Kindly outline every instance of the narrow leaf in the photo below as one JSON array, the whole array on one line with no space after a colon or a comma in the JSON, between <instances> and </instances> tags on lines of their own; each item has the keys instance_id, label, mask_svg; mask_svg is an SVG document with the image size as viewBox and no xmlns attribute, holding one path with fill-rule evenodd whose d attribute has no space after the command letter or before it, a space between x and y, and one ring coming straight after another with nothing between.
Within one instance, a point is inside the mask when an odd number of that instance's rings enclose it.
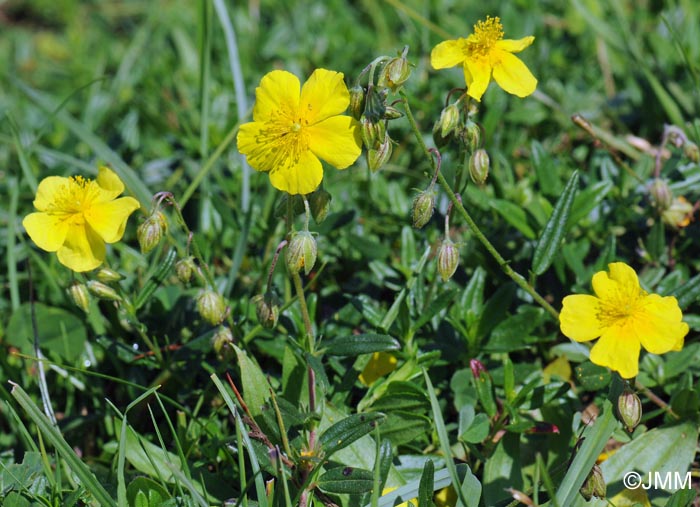
<instances>
[{"instance_id":1,"label":"narrow leaf","mask_svg":"<svg viewBox=\"0 0 700 507\"><path fill-rule=\"evenodd\" d=\"M345 356L355 356L363 354L393 350L398 350L402 347L397 340L388 335L380 334L361 334L355 335L339 337L325 343L326 352L328 355Z\"/></svg>"},{"instance_id":2,"label":"narrow leaf","mask_svg":"<svg viewBox=\"0 0 700 507\"><path fill-rule=\"evenodd\" d=\"M328 493L343 494L361 494L371 491L373 486L373 472L365 469L341 466L332 469L320 476L317 481L318 487L323 491Z\"/></svg>"},{"instance_id":3,"label":"narrow leaf","mask_svg":"<svg viewBox=\"0 0 700 507\"><path fill-rule=\"evenodd\" d=\"M560 244L565 232L568 218L574 198L578 189L578 171L574 171L556 204L552 214L546 224L533 255L532 271L538 275L542 274L550 265L555 255L559 249Z\"/></svg>"},{"instance_id":4,"label":"narrow leaf","mask_svg":"<svg viewBox=\"0 0 700 507\"><path fill-rule=\"evenodd\" d=\"M387 418L383 413L374 412L370 413L355 414L348 417L331 426L321 434L320 439L321 444L327 458L337 451L349 445L363 436L373 431L375 427Z\"/></svg>"}]
</instances>

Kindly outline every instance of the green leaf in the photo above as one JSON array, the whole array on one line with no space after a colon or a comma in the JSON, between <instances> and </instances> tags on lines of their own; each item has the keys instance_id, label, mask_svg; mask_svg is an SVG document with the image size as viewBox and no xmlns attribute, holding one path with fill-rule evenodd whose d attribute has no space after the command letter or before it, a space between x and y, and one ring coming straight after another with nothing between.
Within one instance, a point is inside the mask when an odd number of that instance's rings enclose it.
<instances>
[{"instance_id":1,"label":"green leaf","mask_svg":"<svg viewBox=\"0 0 700 507\"><path fill-rule=\"evenodd\" d=\"M569 216L573 201L578 189L578 171L574 171L557 202L551 215L544 228L534 252L532 264L532 270L535 274L539 275L545 272L550 265L557 252L566 231L567 221Z\"/></svg>"},{"instance_id":2,"label":"green leaf","mask_svg":"<svg viewBox=\"0 0 700 507\"><path fill-rule=\"evenodd\" d=\"M377 401L372 404L371 409L385 413L397 410L419 412L429 409L429 401L426 394L422 388L411 382L401 381L393 381L388 384L385 392Z\"/></svg>"},{"instance_id":3,"label":"green leaf","mask_svg":"<svg viewBox=\"0 0 700 507\"><path fill-rule=\"evenodd\" d=\"M614 185L609 179L593 184L577 194L571 207L567 228L573 226L586 218L594 208L600 204L614 186Z\"/></svg>"},{"instance_id":4,"label":"green leaf","mask_svg":"<svg viewBox=\"0 0 700 507\"><path fill-rule=\"evenodd\" d=\"M376 426L384 422L386 418L384 414L377 412L369 413L353 414L326 429L320 436L320 442L327 458L328 458L337 451L349 445L363 436L373 431Z\"/></svg>"},{"instance_id":5,"label":"green leaf","mask_svg":"<svg viewBox=\"0 0 700 507\"><path fill-rule=\"evenodd\" d=\"M450 289L443 292L431 301L427 308L424 309L412 327L412 330L415 332L432 319L437 313L441 311L450 304L453 303L456 297L457 289Z\"/></svg>"},{"instance_id":6,"label":"green leaf","mask_svg":"<svg viewBox=\"0 0 700 507\"><path fill-rule=\"evenodd\" d=\"M432 498L434 487L434 465L432 460L428 459L425 463L421 476L419 485L418 502L418 507L433 507Z\"/></svg>"},{"instance_id":7,"label":"green leaf","mask_svg":"<svg viewBox=\"0 0 700 507\"><path fill-rule=\"evenodd\" d=\"M49 354L56 359L60 358L72 363L78 360L84 349L87 336L86 330L82 321L74 315L62 309L50 307L40 303L34 303L34 308L37 325L37 331L40 347L45 354ZM24 303L11 315L5 339L5 343L16 346L25 354L34 356L31 303Z\"/></svg>"},{"instance_id":8,"label":"green leaf","mask_svg":"<svg viewBox=\"0 0 700 507\"><path fill-rule=\"evenodd\" d=\"M159 506L164 502L171 497L167 491L158 483L147 477L137 477L127 486L127 499L130 506L139 505L139 500L144 507L155 507Z\"/></svg>"},{"instance_id":9,"label":"green leaf","mask_svg":"<svg viewBox=\"0 0 700 507\"><path fill-rule=\"evenodd\" d=\"M460 410L459 419L459 439L468 443L480 443L487 437L490 429L490 421L488 416L484 413L476 414L474 406L466 405Z\"/></svg>"},{"instance_id":10,"label":"green leaf","mask_svg":"<svg viewBox=\"0 0 700 507\"><path fill-rule=\"evenodd\" d=\"M381 435L391 441L394 446L400 446L414 442L422 436L426 435L430 431L431 422L429 418L424 415L418 413L403 411L396 411L388 414L387 418L382 427Z\"/></svg>"},{"instance_id":11,"label":"green leaf","mask_svg":"<svg viewBox=\"0 0 700 507\"><path fill-rule=\"evenodd\" d=\"M696 275L685 283L674 290L670 295L671 295L677 298L679 307L685 309L700 298L700 275Z\"/></svg>"},{"instance_id":12,"label":"green leaf","mask_svg":"<svg viewBox=\"0 0 700 507\"><path fill-rule=\"evenodd\" d=\"M510 496L508 488L523 490L523 482L521 472L520 447L519 445L520 435L507 432L504 437L499 441L494 452L485 463L483 479L484 489L483 493L485 505L496 505Z\"/></svg>"},{"instance_id":13,"label":"green leaf","mask_svg":"<svg viewBox=\"0 0 700 507\"><path fill-rule=\"evenodd\" d=\"M270 398L270 387L265 376L258 365L251 360L245 352L234 345L234 349L236 353L241 373L241 379L243 391L243 397L253 417L261 416L262 412L262 408Z\"/></svg>"},{"instance_id":14,"label":"green leaf","mask_svg":"<svg viewBox=\"0 0 700 507\"><path fill-rule=\"evenodd\" d=\"M593 425L586 428L581 439L582 444L570 466L556 493L555 504L564 507L570 506L579 494L580 489L598 457L618 424L614 417L612 404L606 400L601 414Z\"/></svg>"},{"instance_id":15,"label":"green leaf","mask_svg":"<svg viewBox=\"0 0 700 507\"><path fill-rule=\"evenodd\" d=\"M525 211L517 205L504 199L495 199L490 202L490 206L496 211L512 226L519 230L526 238L531 240L535 239L536 235L534 231L527 222L527 216Z\"/></svg>"},{"instance_id":16,"label":"green leaf","mask_svg":"<svg viewBox=\"0 0 700 507\"><path fill-rule=\"evenodd\" d=\"M611 377L610 371L606 368L596 365L589 361L586 361L575 368L575 374L578 382L584 390L591 391L599 391L606 387L610 383Z\"/></svg>"},{"instance_id":17,"label":"green leaf","mask_svg":"<svg viewBox=\"0 0 700 507\"><path fill-rule=\"evenodd\" d=\"M373 471L350 467L337 467L328 471L319 477L317 481L318 487L323 491L328 493L343 494L360 494L371 491L373 486Z\"/></svg>"},{"instance_id":18,"label":"green leaf","mask_svg":"<svg viewBox=\"0 0 700 507\"><path fill-rule=\"evenodd\" d=\"M388 335L380 334L361 334L338 337L325 343L326 354L340 356L357 356L363 354L394 350L400 350L401 344L395 339Z\"/></svg>"},{"instance_id":19,"label":"green leaf","mask_svg":"<svg viewBox=\"0 0 700 507\"><path fill-rule=\"evenodd\" d=\"M546 152L542 144L537 141L533 141L531 145L532 162L542 194L549 196L555 196L560 194L561 189L560 176L557 164L555 163L550 154Z\"/></svg>"}]
</instances>

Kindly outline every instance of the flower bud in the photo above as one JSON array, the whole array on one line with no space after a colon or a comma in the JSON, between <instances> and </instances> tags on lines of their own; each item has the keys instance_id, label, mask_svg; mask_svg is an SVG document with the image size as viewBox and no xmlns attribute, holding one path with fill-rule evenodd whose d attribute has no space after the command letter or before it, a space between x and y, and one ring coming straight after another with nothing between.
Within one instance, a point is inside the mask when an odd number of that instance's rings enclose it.
<instances>
[{"instance_id":1,"label":"flower bud","mask_svg":"<svg viewBox=\"0 0 700 507\"><path fill-rule=\"evenodd\" d=\"M309 231L302 231L294 233L287 247L285 259L288 270L293 274L299 273L303 267L305 275L308 275L316 262L317 252L317 246L315 240Z\"/></svg>"},{"instance_id":2,"label":"flower bud","mask_svg":"<svg viewBox=\"0 0 700 507\"><path fill-rule=\"evenodd\" d=\"M197 269L193 258L194 257L191 256L181 259L175 264L175 268L176 274L178 278L182 283L186 284L190 282L192 275L195 271Z\"/></svg>"},{"instance_id":3,"label":"flower bud","mask_svg":"<svg viewBox=\"0 0 700 507\"><path fill-rule=\"evenodd\" d=\"M448 281L454 274L459 264L459 252L458 248L449 238L445 238L439 248L437 256L437 270L444 282Z\"/></svg>"},{"instance_id":4,"label":"flower bud","mask_svg":"<svg viewBox=\"0 0 700 507\"><path fill-rule=\"evenodd\" d=\"M691 161L695 163L700 162L700 149L697 144L690 141L688 141L684 144L683 149L684 155Z\"/></svg>"},{"instance_id":5,"label":"flower bud","mask_svg":"<svg viewBox=\"0 0 700 507\"><path fill-rule=\"evenodd\" d=\"M166 216L161 212L162 211L155 209L137 229L137 237L142 253L146 254L155 248L161 240L163 236L167 231L168 226Z\"/></svg>"},{"instance_id":6,"label":"flower bud","mask_svg":"<svg viewBox=\"0 0 700 507\"><path fill-rule=\"evenodd\" d=\"M235 351L233 347L233 335L231 329L226 326L220 326L212 337L212 344L213 348L220 360L227 360L234 356Z\"/></svg>"},{"instance_id":7,"label":"flower bud","mask_svg":"<svg viewBox=\"0 0 700 507\"><path fill-rule=\"evenodd\" d=\"M453 103L444 108L442 111L438 122L440 130L440 134L442 138L447 138L458 126L460 119L460 111L458 106Z\"/></svg>"},{"instance_id":8,"label":"flower bud","mask_svg":"<svg viewBox=\"0 0 700 507\"><path fill-rule=\"evenodd\" d=\"M386 136L386 128L383 120L371 120L365 116L360 120L361 124L361 136L364 144L367 149L375 148Z\"/></svg>"},{"instance_id":9,"label":"flower bud","mask_svg":"<svg viewBox=\"0 0 700 507\"><path fill-rule=\"evenodd\" d=\"M481 127L476 123L470 120L468 120L462 132L463 141L472 153L479 149L481 144L482 134Z\"/></svg>"},{"instance_id":10,"label":"flower bud","mask_svg":"<svg viewBox=\"0 0 700 507\"><path fill-rule=\"evenodd\" d=\"M111 283L119 281L123 279L123 276L119 273L111 269L107 268L102 268L97 272L96 277L100 282L107 283Z\"/></svg>"},{"instance_id":11,"label":"flower bud","mask_svg":"<svg viewBox=\"0 0 700 507\"><path fill-rule=\"evenodd\" d=\"M621 421L630 433L640 422L642 415L642 406L641 401L637 394L628 388L625 388L622 394L618 397L617 404L618 413Z\"/></svg>"},{"instance_id":12,"label":"flower bud","mask_svg":"<svg viewBox=\"0 0 700 507\"><path fill-rule=\"evenodd\" d=\"M368 149L368 163L369 169L373 172L375 172L381 168L390 158L393 150L392 142L388 134L386 134L383 142L375 149Z\"/></svg>"},{"instance_id":13,"label":"flower bud","mask_svg":"<svg viewBox=\"0 0 700 507\"><path fill-rule=\"evenodd\" d=\"M593 497L604 499L606 495L606 485L600 467L596 464L594 464L592 469L581 488L580 487L580 492L586 501L589 501Z\"/></svg>"},{"instance_id":14,"label":"flower bud","mask_svg":"<svg viewBox=\"0 0 700 507\"><path fill-rule=\"evenodd\" d=\"M388 88L380 88L370 85L367 90L365 97L365 107L364 114L371 122L376 122L383 118L386 110L386 100L388 93Z\"/></svg>"},{"instance_id":15,"label":"flower bud","mask_svg":"<svg viewBox=\"0 0 700 507\"><path fill-rule=\"evenodd\" d=\"M687 201L684 197L680 196L681 197L674 198L669 208L661 213L662 219L665 223L674 228L677 229L685 227L689 224L693 216L693 205Z\"/></svg>"},{"instance_id":16,"label":"flower bud","mask_svg":"<svg viewBox=\"0 0 700 507\"><path fill-rule=\"evenodd\" d=\"M469 162L469 173L472 180L475 184L482 185L488 177L490 165L490 160L487 152L483 149L478 149L470 155Z\"/></svg>"},{"instance_id":17,"label":"flower bud","mask_svg":"<svg viewBox=\"0 0 700 507\"><path fill-rule=\"evenodd\" d=\"M209 289L201 291L197 299L197 309L200 315L204 320L213 325L217 325L224 321L227 311L226 304L223 297L218 292Z\"/></svg>"},{"instance_id":18,"label":"flower bud","mask_svg":"<svg viewBox=\"0 0 700 507\"><path fill-rule=\"evenodd\" d=\"M408 80L411 70L410 66L406 58L403 56L393 58L384 68L383 76L383 83L395 92L399 88Z\"/></svg>"},{"instance_id":19,"label":"flower bud","mask_svg":"<svg viewBox=\"0 0 700 507\"><path fill-rule=\"evenodd\" d=\"M412 209L413 227L420 229L429 221L432 216L434 211L436 196L432 184L428 189L418 194L414 199Z\"/></svg>"},{"instance_id":20,"label":"flower bud","mask_svg":"<svg viewBox=\"0 0 700 507\"><path fill-rule=\"evenodd\" d=\"M87 314L89 309L90 298L89 293L87 287L83 284L77 281L72 283L70 287L68 287L67 291L74 304L84 311Z\"/></svg>"},{"instance_id":21,"label":"flower bud","mask_svg":"<svg viewBox=\"0 0 700 507\"><path fill-rule=\"evenodd\" d=\"M265 328L270 329L275 327L277 323L279 315L279 307L275 298L271 293L267 293L264 295L258 295L253 298L253 301L256 306L256 315L259 323Z\"/></svg>"},{"instance_id":22,"label":"flower bud","mask_svg":"<svg viewBox=\"0 0 700 507\"><path fill-rule=\"evenodd\" d=\"M315 222L319 224L324 221L329 212L332 199L332 197L330 193L323 189L318 189L309 195L309 203L311 214Z\"/></svg>"},{"instance_id":23,"label":"flower bud","mask_svg":"<svg viewBox=\"0 0 700 507\"><path fill-rule=\"evenodd\" d=\"M433 124L432 133L433 140L435 144L438 149L442 148L447 145L451 141L452 135L445 137L441 135L442 128L439 120Z\"/></svg>"},{"instance_id":24,"label":"flower bud","mask_svg":"<svg viewBox=\"0 0 700 507\"><path fill-rule=\"evenodd\" d=\"M356 85L349 89L350 98L349 111L351 113L352 117L359 121L364 111L365 101L365 93L363 87L359 85Z\"/></svg>"},{"instance_id":25,"label":"flower bud","mask_svg":"<svg viewBox=\"0 0 700 507\"><path fill-rule=\"evenodd\" d=\"M649 190L654 206L661 211L667 210L671 205L673 201L673 195L667 181L657 178L650 184Z\"/></svg>"},{"instance_id":26,"label":"flower bud","mask_svg":"<svg viewBox=\"0 0 700 507\"><path fill-rule=\"evenodd\" d=\"M397 119L403 117L403 113L399 110L396 108L392 106L386 106L385 112L383 116L383 119L388 120L392 120Z\"/></svg>"},{"instance_id":27,"label":"flower bud","mask_svg":"<svg viewBox=\"0 0 700 507\"><path fill-rule=\"evenodd\" d=\"M87 288L90 293L101 299L113 301L121 301L121 296L112 288L98 281L91 280L87 282Z\"/></svg>"}]
</instances>

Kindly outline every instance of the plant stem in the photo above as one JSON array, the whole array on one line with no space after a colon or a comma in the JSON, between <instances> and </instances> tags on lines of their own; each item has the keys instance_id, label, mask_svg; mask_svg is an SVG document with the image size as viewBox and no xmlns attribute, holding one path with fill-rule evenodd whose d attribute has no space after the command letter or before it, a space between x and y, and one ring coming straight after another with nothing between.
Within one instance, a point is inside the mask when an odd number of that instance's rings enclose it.
<instances>
[{"instance_id":1,"label":"plant stem","mask_svg":"<svg viewBox=\"0 0 700 507\"><path fill-rule=\"evenodd\" d=\"M454 207L467 224L471 231L488 252L496 261L507 276L513 280L519 287L525 291L555 319L558 320L559 315L556 309L549 304L526 280L524 277L512 269L509 264L500 254L493 245L483 233L464 207L455 193L450 186L441 172L437 172L438 180L448 196ZM436 163L432 156L430 151L424 142L409 105L405 92L401 91L407 118L416 139L430 161L433 170L436 170Z\"/></svg>"}]
</instances>

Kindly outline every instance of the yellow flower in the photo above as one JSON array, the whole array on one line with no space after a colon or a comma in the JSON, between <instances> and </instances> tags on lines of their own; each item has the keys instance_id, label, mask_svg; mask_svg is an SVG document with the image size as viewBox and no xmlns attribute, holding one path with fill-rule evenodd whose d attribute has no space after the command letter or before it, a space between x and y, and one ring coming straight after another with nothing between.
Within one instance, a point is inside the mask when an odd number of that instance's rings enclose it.
<instances>
[{"instance_id":1,"label":"yellow flower","mask_svg":"<svg viewBox=\"0 0 700 507\"><path fill-rule=\"evenodd\" d=\"M474 33L465 38L445 41L434 47L431 53L431 66L436 69L449 68L462 63L466 82L468 95L480 101L492 77L500 87L509 93L522 97L532 94L537 87L537 80L522 61L512 54L523 50L534 42L534 35L517 40L503 39L503 28L499 17L489 17L484 21L479 21L474 27Z\"/></svg>"},{"instance_id":2,"label":"yellow flower","mask_svg":"<svg viewBox=\"0 0 700 507\"><path fill-rule=\"evenodd\" d=\"M370 359L359 376L360 382L367 386L371 385L378 379L395 370L398 362L394 356L386 352L375 352Z\"/></svg>"},{"instance_id":3,"label":"yellow flower","mask_svg":"<svg viewBox=\"0 0 700 507\"><path fill-rule=\"evenodd\" d=\"M416 498L414 498L395 506L398 507L406 507L417 506L418 502ZM395 487L385 487L382 491L382 496L392 492L393 491L397 489L397 487L393 486Z\"/></svg>"},{"instance_id":4,"label":"yellow flower","mask_svg":"<svg viewBox=\"0 0 700 507\"><path fill-rule=\"evenodd\" d=\"M682 313L675 298L646 293L640 287L637 275L633 269L624 262L609 263L609 272L602 271L593 275L592 284L596 296L586 295L571 295L564 298L560 319L560 327L563 334L579 343L601 337L590 351L590 360L594 363L618 371L623 378L631 378L637 376L640 345L650 353L657 354L681 350L689 327L682 320Z\"/></svg>"},{"instance_id":5,"label":"yellow flower","mask_svg":"<svg viewBox=\"0 0 700 507\"><path fill-rule=\"evenodd\" d=\"M299 79L289 72L276 70L265 75L256 91L256 101L253 113L253 121L241 126L237 138L238 150L246 156L249 164L258 171L269 172L270 180L274 187L290 194L307 194L315 191L324 176L320 158L339 169L346 168L355 162L361 153L361 142L359 124L353 117L341 115L349 106L349 93L343 79L343 74L323 69L316 69L301 89Z\"/></svg>"},{"instance_id":6,"label":"yellow flower","mask_svg":"<svg viewBox=\"0 0 700 507\"><path fill-rule=\"evenodd\" d=\"M23 224L29 236L39 248L51 252L57 252L59 262L77 272L89 271L99 266L105 259L105 243L115 243L122 238L127 220L130 214L140 207L139 201L131 197L116 198L124 191L124 184L113 171L101 166L96 180L86 179L81 176L67 177L51 176L43 179L38 186L36 197L33 203L38 212L27 215L23 220Z\"/></svg>"}]
</instances>

